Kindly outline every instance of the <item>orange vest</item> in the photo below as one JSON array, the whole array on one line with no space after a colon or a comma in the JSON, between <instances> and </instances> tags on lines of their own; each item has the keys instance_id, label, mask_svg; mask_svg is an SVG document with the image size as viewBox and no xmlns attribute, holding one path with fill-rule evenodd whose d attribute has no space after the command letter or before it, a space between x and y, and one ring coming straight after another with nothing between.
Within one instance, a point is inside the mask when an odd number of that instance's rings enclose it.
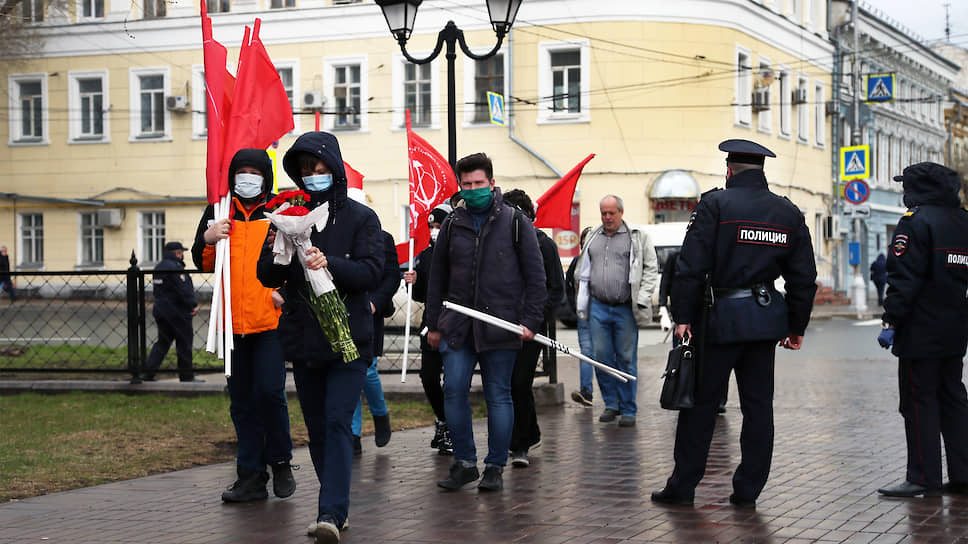
<instances>
[{"instance_id":1,"label":"orange vest","mask_svg":"<svg viewBox=\"0 0 968 544\"><path fill-rule=\"evenodd\" d=\"M248 213L237 199L233 198L234 217L232 230L230 234L231 305L233 334L251 334L277 329L281 310L274 307L271 297L272 289L264 287L257 277L256 273L257 265L270 223L269 219L264 217L264 205L261 204ZM203 270L210 272L214 270L216 245L205 245L203 252Z\"/></svg>"}]
</instances>

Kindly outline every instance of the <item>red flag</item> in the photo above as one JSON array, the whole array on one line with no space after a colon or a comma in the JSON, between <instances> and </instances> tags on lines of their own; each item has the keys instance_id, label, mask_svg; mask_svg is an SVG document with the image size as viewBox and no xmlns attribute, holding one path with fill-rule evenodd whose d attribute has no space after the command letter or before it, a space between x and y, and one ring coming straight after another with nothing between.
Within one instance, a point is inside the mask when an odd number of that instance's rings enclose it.
<instances>
[{"instance_id":1,"label":"red flag","mask_svg":"<svg viewBox=\"0 0 968 544\"><path fill-rule=\"evenodd\" d=\"M347 180L347 187L361 189L363 188L362 182L364 178L364 175L357 171L344 161L344 168Z\"/></svg>"},{"instance_id":2,"label":"red flag","mask_svg":"<svg viewBox=\"0 0 968 544\"><path fill-rule=\"evenodd\" d=\"M409 109L406 113L406 123L408 143L410 206L410 237L414 239L414 253L418 253L428 246L430 238L427 219L433 208L449 199L458 189L457 179L449 163L427 142L411 130L410 114ZM409 255L407 250L400 263L407 262ZM398 247L398 258L400 258L400 252Z\"/></svg>"},{"instance_id":3,"label":"red flag","mask_svg":"<svg viewBox=\"0 0 968 544\"><path fill-rule=\"evenodd\" d=\"M201 0L201 15L204 63L204 71L206 83L207 151L206 182L208 202L214 204L228 192L227 179L223 176L221 171L225 131L225 125L228 121L235 79L226 69L227 49L213 38L211 18L208 18L206 0Z\"/></svg>"},{"instance_id":4,"label":"red flag","mask_svg":"<svg viewBox=\"0 0 968 544\"><path fill-rule=\"evenodd\" d=\"M250 42L249 37L249 27L246 28L240 54L231 115L226 126L226 133L222 159L222 171L227 177L228 167L236 151L245 148L264 149L294 128L291 105L280 78L259 37L261 20L256 18ZM226 189L229 182L225 179Z\"/></svg>"},{"instance_id":5,"label":"red flag","mask_svg":"<svg viewBox=\"0 0 968 544\"><path fill-rule=\"evenodd\" d=\"M541 228L550 228L571 229L571 208L576 186L583 168L596 154L590 154L537 199L534 226Z\"/></svg>"}]
</instances>

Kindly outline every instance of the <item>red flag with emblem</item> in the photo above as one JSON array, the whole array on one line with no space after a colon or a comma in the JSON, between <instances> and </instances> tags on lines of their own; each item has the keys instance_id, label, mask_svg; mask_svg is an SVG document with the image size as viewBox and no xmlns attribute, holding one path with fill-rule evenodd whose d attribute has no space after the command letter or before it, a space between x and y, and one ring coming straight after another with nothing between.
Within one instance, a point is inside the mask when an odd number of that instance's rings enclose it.
<instances>
[{"instance_id":1,"label":"red flag with emblem","mask_svg":"<svg viewBox=\"0 0 968 544\"><path fill-rule=\"evenodd\" d=\"M229 118L235 79L226 69L227 49L213 38L212 23L207 13L206 0L201 0L201 10L204 68L206 91L207 148L206 182L208 203L214 204L228 192L227 177L223 176L221 170L225 132L225 126Z\"/></svg>"},{"instance_id":2,"label":"red flag with emblem","mask_svg":"<svg viewBox=\"0 0 968 544\"><path fill-rule=\"evenodd\" d=\"M596 154L591 154L578 164L536 200L536 206L534 226L541 228L550 228L571 229L571 208L577 183L583 168Z\"/></svg>"}]
</instances>

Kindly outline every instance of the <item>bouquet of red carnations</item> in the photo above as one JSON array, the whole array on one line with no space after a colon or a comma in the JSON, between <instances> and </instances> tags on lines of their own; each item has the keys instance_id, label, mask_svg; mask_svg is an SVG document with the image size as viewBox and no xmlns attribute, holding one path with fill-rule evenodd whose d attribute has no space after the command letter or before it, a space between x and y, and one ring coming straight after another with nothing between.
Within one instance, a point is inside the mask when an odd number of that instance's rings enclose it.
<instances>
[{"instance_id":1,"label":"bouquet of red carnations","mask_svg":"<svg viewBox=\"0 0 968 544\"><path fill-rule=\"evenodd\" d=\"M328 206L322 205L310 210L303 205L311 201L311 197L303 191L294 190L281 192L266 204L266 216L278 230L273 247L274 264L290 265L294 254L302 264L309 289L308 303L334 351L341 353L344 362L350 362L360 357L359 353L352 339L348 322L348 313L327 269L311 270L305 266L306 253L313 246L310 237L313 225L321 232L328 220Z\"/></svg>"}]
</instances>

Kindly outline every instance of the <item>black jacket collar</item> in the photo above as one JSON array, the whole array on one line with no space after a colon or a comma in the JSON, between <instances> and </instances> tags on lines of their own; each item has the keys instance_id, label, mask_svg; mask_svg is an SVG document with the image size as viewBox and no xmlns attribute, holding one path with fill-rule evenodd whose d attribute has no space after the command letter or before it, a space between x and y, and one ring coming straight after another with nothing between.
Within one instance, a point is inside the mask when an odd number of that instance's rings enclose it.
<instances>
[{"instance_id":1,"label":"black jacket collar","mask_svg":"<svg viewBox=\"0 0 968 544\"><path fill-rule=\"evenodd\" d=\"M751 169L735 174L726 181L726 188L734 188L743 187L768 189L768 184L763 170L757 169Z\"/></svg>"}]
</instances>

